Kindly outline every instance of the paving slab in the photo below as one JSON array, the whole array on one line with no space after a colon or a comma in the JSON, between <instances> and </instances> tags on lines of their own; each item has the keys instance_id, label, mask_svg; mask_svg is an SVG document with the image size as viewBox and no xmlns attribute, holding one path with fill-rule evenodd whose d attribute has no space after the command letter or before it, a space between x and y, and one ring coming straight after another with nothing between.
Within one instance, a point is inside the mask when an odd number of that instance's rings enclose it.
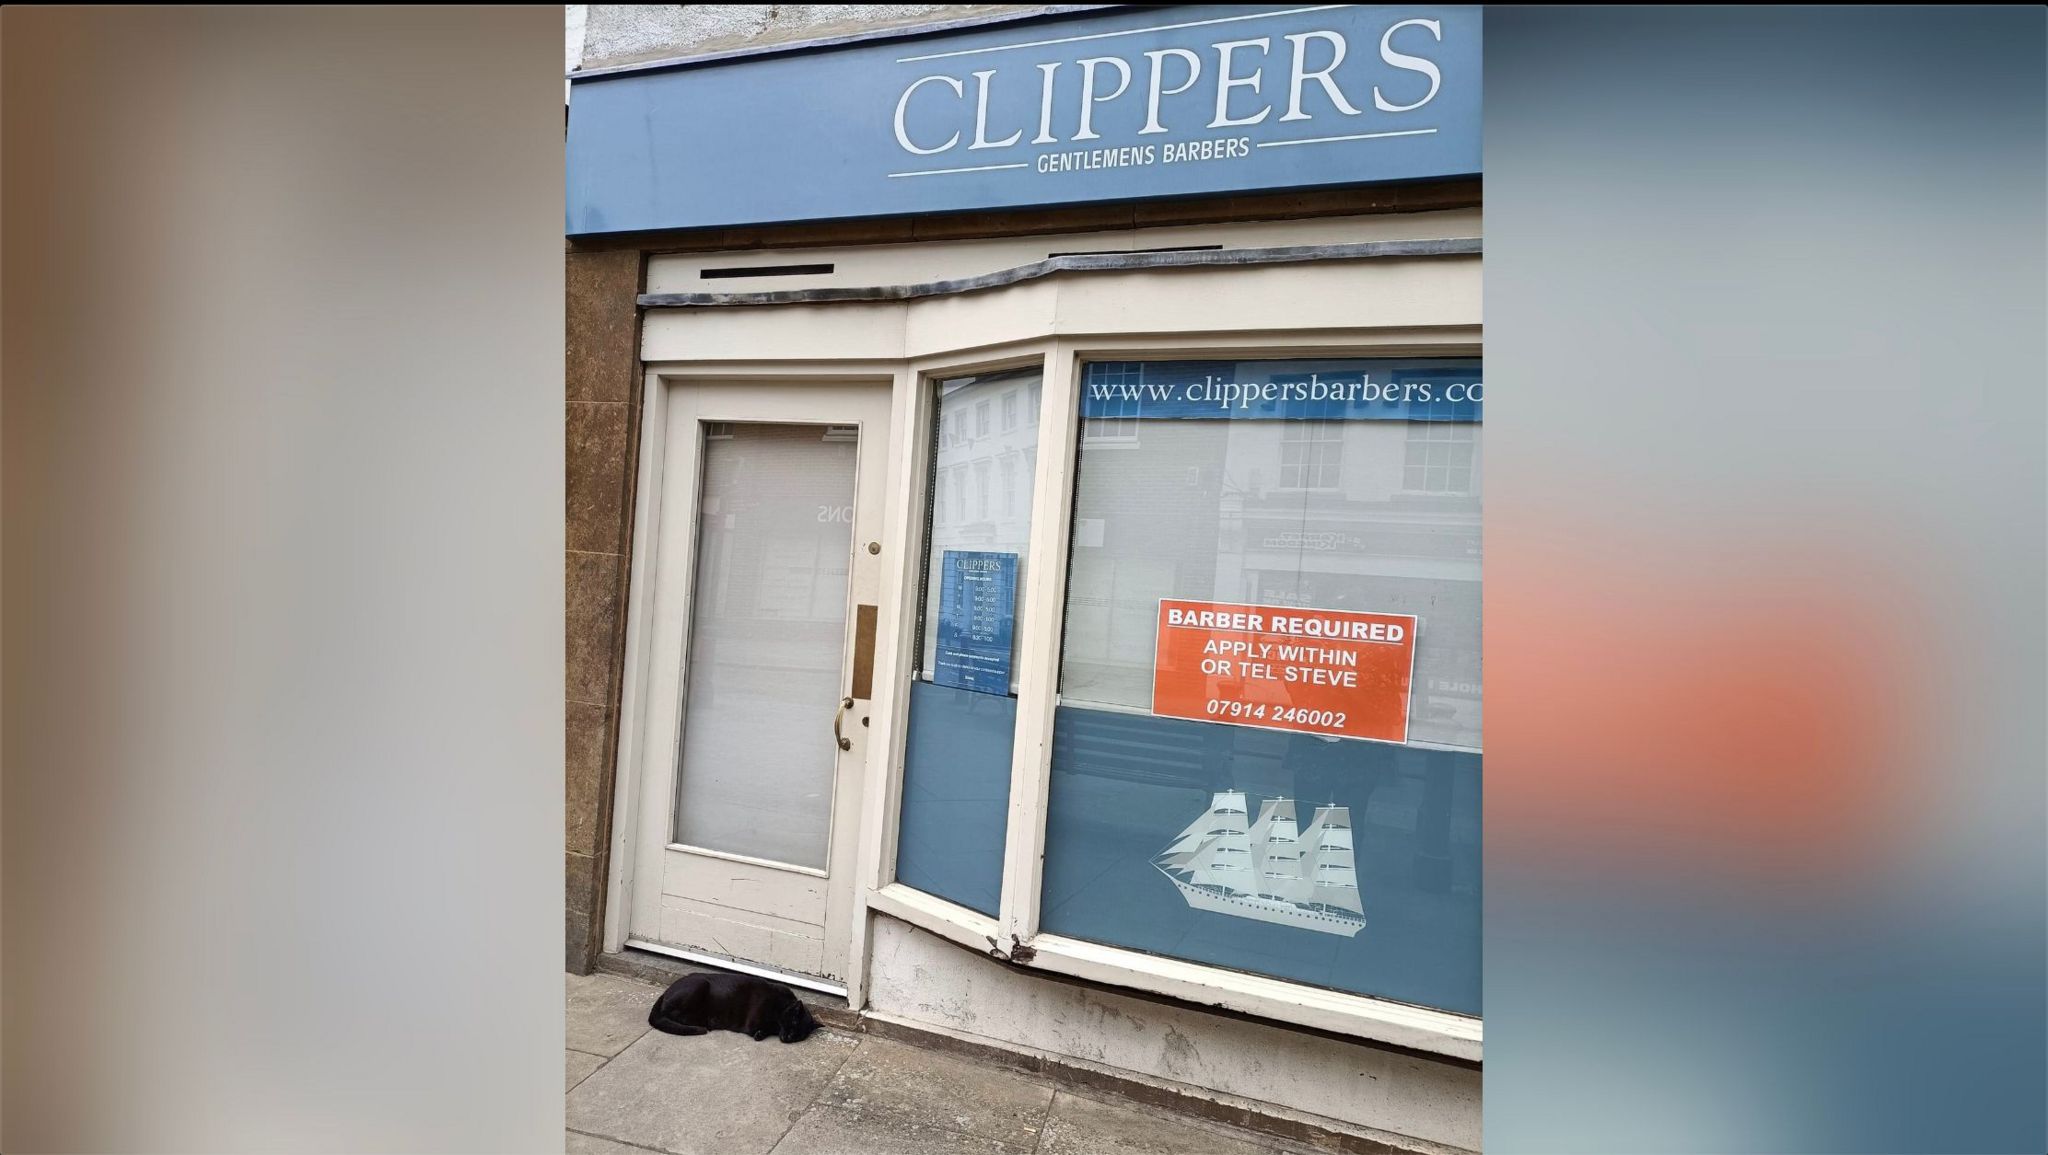
<instances>
[{"instance_id":1,"label":"paving slab","mask_svg":"<svg viewBox=\"0 0 2048 1155\"><path fill-rule=\"evenodd\" d=\"M808 1110L773 1149L774 1155L998 1155L1031 1155L1032 1145L1010 1145L988 1137L923 1125L897 1115L864 1112L820 1103Z\"/></svg>"},{"instance_id":2,"label":"paving slab","mask_svg":"<svg viewBox=\"0 0 2048 1155\"><path fill-rule=\"evenodd\" d=\"M1042 1155L1272 1155L1276 1148L1183 1122L1131 1106L1107 1104L1061 1091L1055 1095L1038 1152Z\"/></svg>"},{"instance_id":3,"label":"paving slab","mask_svg":"<svg viewBox=\"0 0 2048 1155\"><path fill-rule=\"evenodd\" d=\"M858 1040L835 1031L819 1030L801 1043L785 1044L771 1038L758 1043L739 1033L720 1031L698 1036L674 1036L650 1030L568 1094L566 1124L571 1130L682 1155L766 1155L858 1048Z\"/></svg>"},{"instance_id":4,"label":"paving slab","mask_svg":"<svg viewBox=\"0 0 2048 1155\"><path fill-rule=\"evenodd\" d=\"M650 1030L647 1019L661 989L610 975L598 974L583 976L568 974L567 978L567 1013L565 1027L565 1045L569 1049L608 1058L618 1054Z\"/></svg>"},{"instance_id":5,"label":"paving slab","mask_svg":"<svg viewBox=\"0 0 2048 1155\"><path fill-rule=\"evenodd\" d=\"M868 1037L828 1085L819 1102L867 1114L885 1115L921 1126L985 1137L1028 1150L1036 1145L1054 1094L1052 1086L1023 1075L892 1040Z\"/></svg>"},{"instance_id":6,"label":"paving slab","mask_svg":"<svg viewBox=\"0 0 2048 1155\"><path fill-rule=\"evenodd\" d=\"M573 1050L565 1050L565 1070L566 1078L565 1091L572 1090L585 1078L607 1062L603 1057Z\"/></svg>"},{"instance_id":7,"label":"paving slab","mask_svg":"<svg viewBox=\"0 0 2048 1155\"><path fill-rule=\"evenodd\" d=\"M565 1133L565 1155L665 1155L651 1149L618 1143L610 1140L571 1131Z\"/></svg>"}]
</instances>

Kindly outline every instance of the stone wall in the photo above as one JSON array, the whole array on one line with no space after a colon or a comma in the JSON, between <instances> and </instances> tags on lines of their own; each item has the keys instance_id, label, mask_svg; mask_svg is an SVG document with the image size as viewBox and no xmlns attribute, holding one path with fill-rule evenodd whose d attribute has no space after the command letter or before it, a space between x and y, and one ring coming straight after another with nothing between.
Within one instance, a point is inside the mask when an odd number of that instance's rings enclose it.
<instances>
[{"instance_id":1,"label":"stone wall","mask_svg":"<svg viewBox=\"0 0 2048 1155\"><path fill-rule=\"evenodd\" d=\"M1039 12L1055 6L1012 4L947 5L943 4L740 4L732 5L587 5L582 26L582 68L592 68L840 36L878 29L903 27L975 17Z\"/></svg>"},{"instance_id":2,"label":"stone wall","mask_svg":"<svg viewBox=\"0 0 2048 1155\"><path fill-rule=\"evenodd\" d=\"M644 260L636 250L567 254L565 262L565 499L565 737L565 859L566 967L576 973L588 973L600 949L609 854L631 532L640 371L637 298Z\"/></svg>"}]
</instances>

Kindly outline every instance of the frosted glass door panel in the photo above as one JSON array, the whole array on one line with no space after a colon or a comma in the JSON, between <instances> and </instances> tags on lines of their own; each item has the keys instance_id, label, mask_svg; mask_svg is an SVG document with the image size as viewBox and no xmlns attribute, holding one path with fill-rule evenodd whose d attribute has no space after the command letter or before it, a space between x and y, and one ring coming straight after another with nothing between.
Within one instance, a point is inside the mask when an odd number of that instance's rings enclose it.
<instances>
[{"instance_id":1,"label":"frosted glass door panel","mask_svg":"<svg viewBox=\"0 0 2048 1155\"><path fill-rule=\"evenodd\" d=\"M706 425L699 506L699 531L676 806L675 838L688 846L823 870L826 864L837 749L832 736L833 717L844 692L843 657L857 449L854 431L837 427L755 424Z\"/></svg>"}]
</instances>

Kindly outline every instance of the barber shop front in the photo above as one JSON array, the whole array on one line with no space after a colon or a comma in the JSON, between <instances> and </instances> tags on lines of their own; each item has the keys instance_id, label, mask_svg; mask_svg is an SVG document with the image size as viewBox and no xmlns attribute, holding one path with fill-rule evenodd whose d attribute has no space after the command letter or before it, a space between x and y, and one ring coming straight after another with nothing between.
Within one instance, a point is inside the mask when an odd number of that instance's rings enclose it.
<instances>
[{"instance_id":1,"label":"barber shop front","mask_svg":"<svg viewBox=\"0 0 2048 1155\"><path fill-rule=\"evenodd\" d=\"M1478 9L1455 7L1112 6L1011 16L576 74L568 130L571 655L570 964L638 949L748 970L843 996L872 1029L929 1036L1227 1111L1338 1145L1475 1150L1481 1146L1481 501L1484 479Z\"/></svg>"}]
</instances>

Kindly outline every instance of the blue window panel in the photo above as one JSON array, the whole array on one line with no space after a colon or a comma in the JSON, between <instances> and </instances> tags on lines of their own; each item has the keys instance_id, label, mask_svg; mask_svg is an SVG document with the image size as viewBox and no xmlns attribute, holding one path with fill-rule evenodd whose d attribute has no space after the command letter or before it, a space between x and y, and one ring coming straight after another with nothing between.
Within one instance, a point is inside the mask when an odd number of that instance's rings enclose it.
<instances>
[{"instance_id":1,"label":"blue window panel","mask_svg":"<svg viewBox=\"0 0 2048 1155\"><path fill-rule=\"evenodd\" d=\"M1358 741L1329 741L1313 736L1062 705L1057 711L1040 921L1048 933L1465 1014L1481 1014L1481 755ZM1300 833L1307 833L1317 809L1339 807L1349 820L1353 867L1364 925L1355 929L1338 913L1318 918L1312 908L1286 922L1248 904L1202 910L1173 879L1189 874L1160 866L1162 856L1207 812L1218 795L1243 794L1251 823L1269 799L1293 799Z\"/></svg>"},{"instance_id":2,"label":"blue window panel","mask_svg":"<svg viewBox=\"0 0 2048 1155\"><path fill-rule=\"evenodd\" d=\"M908 886L995 917L1000 898L1016 708L1016 699L917 681L912 683L895 879Z\"/></svg>"}]
</instances>

